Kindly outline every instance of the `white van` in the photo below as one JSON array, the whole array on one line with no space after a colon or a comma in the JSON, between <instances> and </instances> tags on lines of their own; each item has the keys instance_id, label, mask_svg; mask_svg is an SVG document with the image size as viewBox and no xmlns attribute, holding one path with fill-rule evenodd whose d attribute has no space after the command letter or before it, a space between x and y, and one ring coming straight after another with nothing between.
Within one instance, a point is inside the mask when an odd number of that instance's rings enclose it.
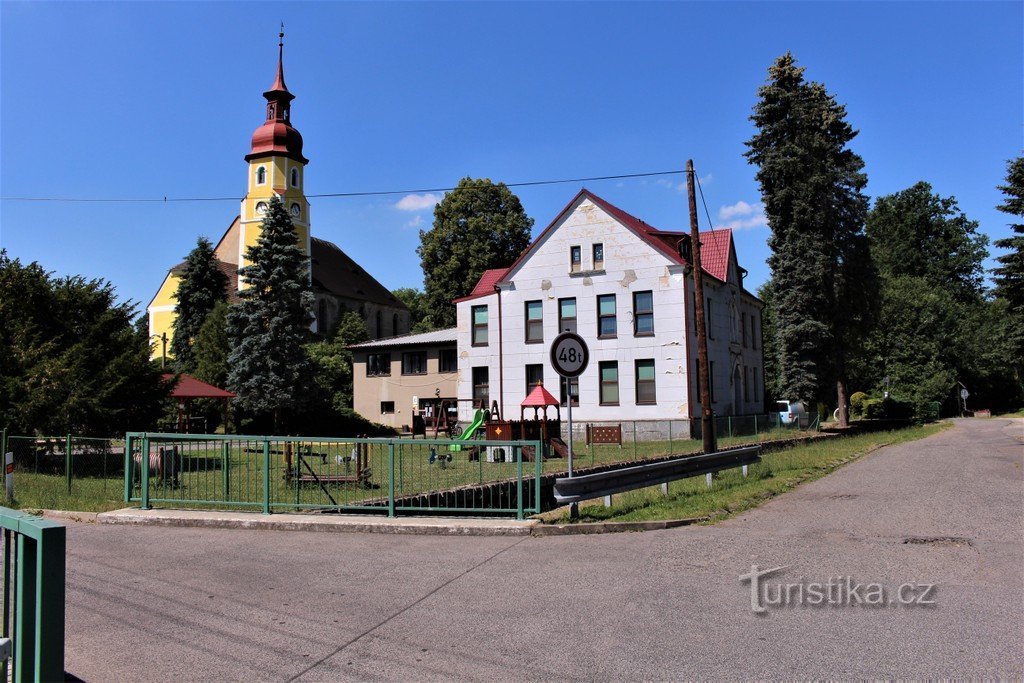
<instances>
[{"instance_id":1,"label":"white van","mask_svg":"<svg viewBox=\"0 0 1024 683\"><path fill-rule=\"evenodd\" d=\"M801 401L792 401L782 400L775 402L775 411L779 414L780 424L788 426L791 425L803 425L808 423L807 415L808 414L806 405Z\"/></svg>"}]
</instances>

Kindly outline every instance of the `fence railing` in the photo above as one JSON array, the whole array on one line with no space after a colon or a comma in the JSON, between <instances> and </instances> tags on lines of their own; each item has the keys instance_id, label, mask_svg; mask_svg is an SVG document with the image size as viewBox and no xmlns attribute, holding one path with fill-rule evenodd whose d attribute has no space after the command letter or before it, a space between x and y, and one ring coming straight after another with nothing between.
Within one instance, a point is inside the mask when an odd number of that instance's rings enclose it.
<instances>
[{"instance_id":1,"label":"fence railing","mask_svg":"<svg viewBox=\"0 0 1024 683\"><path fill-rule=\"evenodd\" d=\"M0 506L0 527L3 531L3 621L0 642L11 654L10 660L4 659L2 666L3 680L23 681L64 681L65 551L65 527L54 522Z\"/></svg>"},{"instance_id":2,"label":"fence railing","mask_svg":"<svg viewBox=\"0 0 1024 683\"><path fill-rule=\"evenodd\" d=\"M426 512L493 513L514 514L519 518L540 511L540 484L544 466L540 441L473 441L383 438L342 438L128 433L124 453L124 500L146 509L161 504L190 507L256 509L265 513L317 509L388 514Z\"/></svg>"}]
</instances>

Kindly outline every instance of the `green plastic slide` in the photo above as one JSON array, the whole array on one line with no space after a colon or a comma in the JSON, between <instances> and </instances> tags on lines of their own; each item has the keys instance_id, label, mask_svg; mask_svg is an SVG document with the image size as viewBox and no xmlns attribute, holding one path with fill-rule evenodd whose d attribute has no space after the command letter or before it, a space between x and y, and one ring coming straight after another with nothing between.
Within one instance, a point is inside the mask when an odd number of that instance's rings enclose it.
<instances>
[{"instance_id":1,"label":"green plastic slide","mask_svg":"<svg viewBox=\"0 0 1024 683\"><path fill-rule=\"evenodd\" d=\"M472 440L476 431L480 429L484 422L485 418L485 411L478 409L475 413L469 426L464 430L460 436L453 438L459 441ZM462 445L453 445L449 447L450 451L457 452L462 450Z\"/></svg>"}]
</instances>

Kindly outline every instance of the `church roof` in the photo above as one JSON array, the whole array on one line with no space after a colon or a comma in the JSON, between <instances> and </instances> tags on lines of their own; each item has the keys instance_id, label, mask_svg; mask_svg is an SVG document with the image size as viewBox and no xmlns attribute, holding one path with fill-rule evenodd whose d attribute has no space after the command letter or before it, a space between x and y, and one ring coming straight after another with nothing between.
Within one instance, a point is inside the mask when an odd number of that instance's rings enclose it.
<instances>
[{"instance_id":1,"label":"church roof","mask_svg":"<svg viewBox=\"0 0 1024 683\"><path fill-rule=\"evenodd\" d=\"M400 309L406 309L405 304L368 273L336 245L327 241L312 236L311 241L312 275L314 285L338 296L361 300Z\"/></svg>"}]
</instances>

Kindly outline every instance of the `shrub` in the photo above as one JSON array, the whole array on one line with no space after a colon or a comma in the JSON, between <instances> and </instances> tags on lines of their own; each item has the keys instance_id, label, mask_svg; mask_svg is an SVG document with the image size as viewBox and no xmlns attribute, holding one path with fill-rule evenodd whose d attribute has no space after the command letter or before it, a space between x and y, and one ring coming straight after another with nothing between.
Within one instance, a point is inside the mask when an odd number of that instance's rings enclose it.
<instances>
[{"instance_id":1,"label":"shrub","mask_svg":"<svg viewBox=\"0 0 1024 683\"><path fill-rule=\"evenodd\" d=\"M849 398L851 413L855 416L863 416L863 404L869 398L867 394L863 392L856 392Z\"/></svg>"},{"instance_id":2,"label":"shrub","mask_svg":"<svg viewBox=\"0 0 1024 683\"><path fill-rule=\"evenodd\" d=\"M914 405L908 401L893 398L890 397L881 399L865 399L862 403L863 416L868 419L909 419L913 417L915 413Z\"/></svg>"}]
</instances>

